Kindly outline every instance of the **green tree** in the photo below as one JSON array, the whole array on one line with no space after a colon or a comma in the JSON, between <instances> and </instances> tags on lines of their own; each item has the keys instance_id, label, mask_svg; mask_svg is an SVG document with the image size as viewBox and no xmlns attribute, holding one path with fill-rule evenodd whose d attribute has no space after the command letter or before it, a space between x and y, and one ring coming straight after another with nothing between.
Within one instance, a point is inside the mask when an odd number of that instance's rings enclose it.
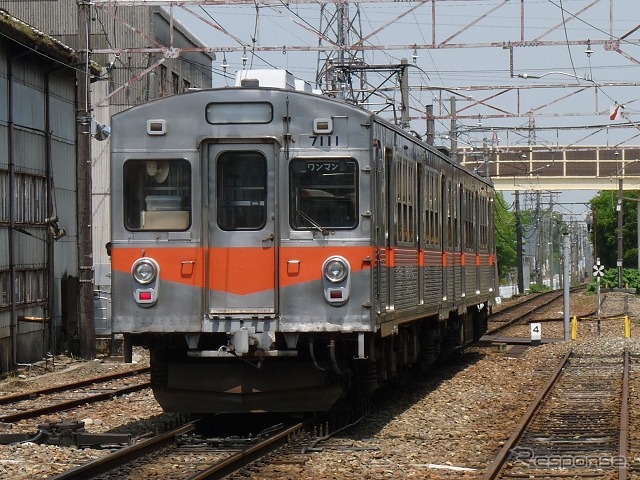
<instances>
[{"instance_id":1,"label":"green tree","mask_svg":"<svg viewBox=\"0 0 640 480\"><path fill-rule=\"evenodd\" d=\"M617 191L602 191L590 200L590 206L592 213L592 222L590 232L591 241L594 246L596 257L600 259L601 264L608 268L617 268L618 248L618 239L617 224L618 220L617 201ZM638 199L638 191L625 191L622 205L623 221L622 235L623 239L623 267L638 269L637 228L637 215L638 201L628 199Z\"/></svg>"},{"instance_id":2,"label":"green tree","mask_svg":"<svg viewBox=\"0 0 640 480\"><path fill-rule=\"evenodd\" d=\"M496 192L495 201L495 227L496 249L499 277L502 278L509 272L515 269L517 265L516 246L516 229L515 214L509 210L503 195L501 192Z\"/></svg>"}]
</instances>

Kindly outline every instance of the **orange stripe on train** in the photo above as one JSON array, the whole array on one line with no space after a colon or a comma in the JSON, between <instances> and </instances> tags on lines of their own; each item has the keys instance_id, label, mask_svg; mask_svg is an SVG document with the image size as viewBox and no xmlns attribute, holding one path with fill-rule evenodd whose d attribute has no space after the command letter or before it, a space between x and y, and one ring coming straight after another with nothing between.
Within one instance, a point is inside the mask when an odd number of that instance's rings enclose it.
<instances>
[{"instance_id":1,"label":"orange stripe on train","mask_svg":"<svg viewBox=\"0 0 640 480\"><path fill-rule=\"evenodd\" d=\"M280 247L280 286L284 287L320 279L322 278L322 265L327 258L336 255L344 257L350 263L352 272L357 272L371 268L375 257L374 247L369 246L339 247Z\"/></svg>"},{"instance_id":2,"label":"orange stripe on train","mask_svg":"<svg viewBox=\"0 0 640 480\"><path fill-rule=\"evenodd\" d=\"M209 249L209 259L208 286L213 290L240 295L247 295L275 288L275 252L273 248L227 247ZM353 272L371 268L374 257L374 248L369 246L353 247L281 247L279 251L279 286L284 287L322 279L322 265L327 258L334 255L341 255L349 261ZM169 248L116 248L112 252L112 269L124 273L130 273L132 264L139 258L145 256L153 258L159 263L162 280L205 288L205 249L196 247L190 248L173 247Z\"/></svg>"},{"instance_id":3,"label":"orange stripe on train","mask_svg":"<svg viewBox=\"0 0 640 480\"><path fill-rule=\"evenodd\" d=\"M130 274L132 265L136 260L145 256L155 259L160 266L161 279L168 281L200 287L204 286L204 251L199 247L186 248L182 247L164 248L157 247L129 248L114 247L112 251L111 264L114 271Z\"/></svg>"},{"instance_id":4,"label":"orange stripe on train","mask_svg":"<svg viewBox=\"0 0 640 480\"><path fill-rule=\"evenodd\" d=\"M273 289L275 281L275 252L273 248L226 247L209 249L209 263L214 267L209 269L207 281L210 289L240 295L246 295ZM356 272L371 268L375 257L375 247L367 246L344 247L300 246L291 247L287 246L279 249L279 286L285 287L322 279L322 265L329 256L338 255L345 257L351 265L352 271ZM115 247L112 252L112 267L115 271L130 273L132 264L139 258L145 256L154 258L160 265L162 280L205 289L205 249L198 247L147 247L143 248ZM416 250L417 257L408 254L407 249L388 248L387 253L387 266L393 268L397 264L410 264L436 266L438 262L432 262L437 258L447 267L466 264L464 254L428 252L432 261L425 261ZM489 265L495 265L495 255L487 255ZM482 259L484 264L485 255L475 256L475 265ZM396 262L403 257L402 261Z\"/></svg>"}]
</instances>

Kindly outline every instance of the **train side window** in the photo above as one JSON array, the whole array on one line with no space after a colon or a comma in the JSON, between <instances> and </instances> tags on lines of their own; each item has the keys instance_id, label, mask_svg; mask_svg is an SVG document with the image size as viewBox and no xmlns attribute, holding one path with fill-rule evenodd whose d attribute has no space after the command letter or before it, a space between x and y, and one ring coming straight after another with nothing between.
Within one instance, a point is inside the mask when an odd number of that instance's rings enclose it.
<instances>
[{"instance_id":1,"label":"train side window","mask_svg":"<svg viewBox=\"0 0 640 480\"><path fill-rule=\"evenodd\" d=\"M170 230L188 230L191 220L191 167L188 161L181 159L166 159L148 160L130 160L125 163L123 169L123 183L124 217L125 227L129 230L156 230L163 231Z\"/></svg>"},{"instance_id":2,"label":"train side window","mask_svg":"<svg viewBox=\"0 0 640 480\"><path fill-rule=\"evenodd\" d=\"M266 225L267 215L267 164L266 159L262 153L254 151L227 151L220 154L217 160L217 218L218 226L223 230L260 230Z\"/></svg>"},{"instance_id":3,"label":"train side window","mask_svg":"<svg viewBox=\"0 0 640 480\"><path fill-rule=\"evenodd\" d=\"M306 159L294 159L290 164L290 226L295 229L352 229L358 225L357 209L357 162L351 159Z\"/></svg>"},{"instance_id":4,"label":"train side window","mask_svg":"<svg viewBox=\"0 0 640 480\"><path fill-rule=\"evenodd\" d=\"M409 160L401 157L396 157L396 175L395 179L396 191L397 225L396 234L398 243L414 243L416 239L416 228L417 220L416 216L417 198L417 165Z\"/></svg>"},{"instance_id":5,"label":"train side window","mask_svg":"<svg viewBox=\"0 0 640 480\"><path fill-rule=\"evenodd\" d=\"M424 218L423 234L425 243L432 245L438 245L440 242L439 210L441 209L440 188L440 180L436 173L428 171L426 175L425 211Z\"/></svg>"}]
</instances>

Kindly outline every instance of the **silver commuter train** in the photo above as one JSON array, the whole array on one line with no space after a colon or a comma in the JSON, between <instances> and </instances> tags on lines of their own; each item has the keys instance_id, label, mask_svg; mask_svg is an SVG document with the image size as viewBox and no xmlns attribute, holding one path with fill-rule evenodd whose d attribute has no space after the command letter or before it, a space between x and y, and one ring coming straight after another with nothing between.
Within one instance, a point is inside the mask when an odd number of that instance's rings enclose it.
<instances>
[{"instance_id":1,"label":"silver commuter train","mask_svg":"<svg viewBox=\"0 0 640 480\"><path fill-rule=\"evenodd\" d=\"M493 188L491 183L461 167L444 154L374 114L341 101L288 88L265 88L252 86L195 91L156 100L119 113L112 118L111 156L112 196L112 307L114 332L124 334L125 345L142 345L150 349L154 395L165 411L208 413L219 412L294 412L327 410L341 399L361 399L411 365L427 369L438 358L480 337L486 330L488 314L496 294L497 278L493 221Z\"/></svg>"}]
</instances>

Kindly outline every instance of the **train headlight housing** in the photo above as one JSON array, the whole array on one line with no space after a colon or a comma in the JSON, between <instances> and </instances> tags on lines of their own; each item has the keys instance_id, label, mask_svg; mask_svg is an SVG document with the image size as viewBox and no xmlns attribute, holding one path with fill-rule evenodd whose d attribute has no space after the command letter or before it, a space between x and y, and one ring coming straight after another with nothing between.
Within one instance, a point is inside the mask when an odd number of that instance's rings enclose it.
<instances>
[{"instance_id":1,"label":"train headlight housing","mask_svg":"<svg viewBox=\"0 0 640 480\"><path fill-rule=\"evenodd\" d=\"M158 271L158 266L156 262L148 258L141 258L134 263L132 267L132 274L135 280L139 283L145 285L149 284L154 281L157 277Z\"/></svg>"},{"instance_id":2,"label":"train headlight housing","mask_svg":"<svg viewBox=\"0 0 640 480\"><path fill-rule=\"evenodd\" d=\"M138 306L147 308L155 305L158 299L159 285L159 276L160 268L157 262L153 258L143 257L135 261L131 267L131 271L134 282L132 286L134 300Z\"/></svg>"},{"instance_id":3,"label":"train headlight housing","mask_svg":"<svg viewBox=\"0 0 640 480\"><path fill-rule=\"evenodd\" d=\"M349 272L349 268L346 260L341 257L331 257L325 261L323 268L324 275L326 279L333 283L339 283L345 280Z\"/></svg>"},{"instance_id":4,"label":"train headlight housing","mask_svg":"<svg viewBox=\"0 0 640 480\"><path fill-rule=\"evenodd\" d=\"M350 287L351 279L349 262L344 258L340 256L333 256L326 259L322 267L323 277L323 288L325 301L333 306L339 306L343 305L348 301L350 294Z\"/></svg>"}]
</instances>

